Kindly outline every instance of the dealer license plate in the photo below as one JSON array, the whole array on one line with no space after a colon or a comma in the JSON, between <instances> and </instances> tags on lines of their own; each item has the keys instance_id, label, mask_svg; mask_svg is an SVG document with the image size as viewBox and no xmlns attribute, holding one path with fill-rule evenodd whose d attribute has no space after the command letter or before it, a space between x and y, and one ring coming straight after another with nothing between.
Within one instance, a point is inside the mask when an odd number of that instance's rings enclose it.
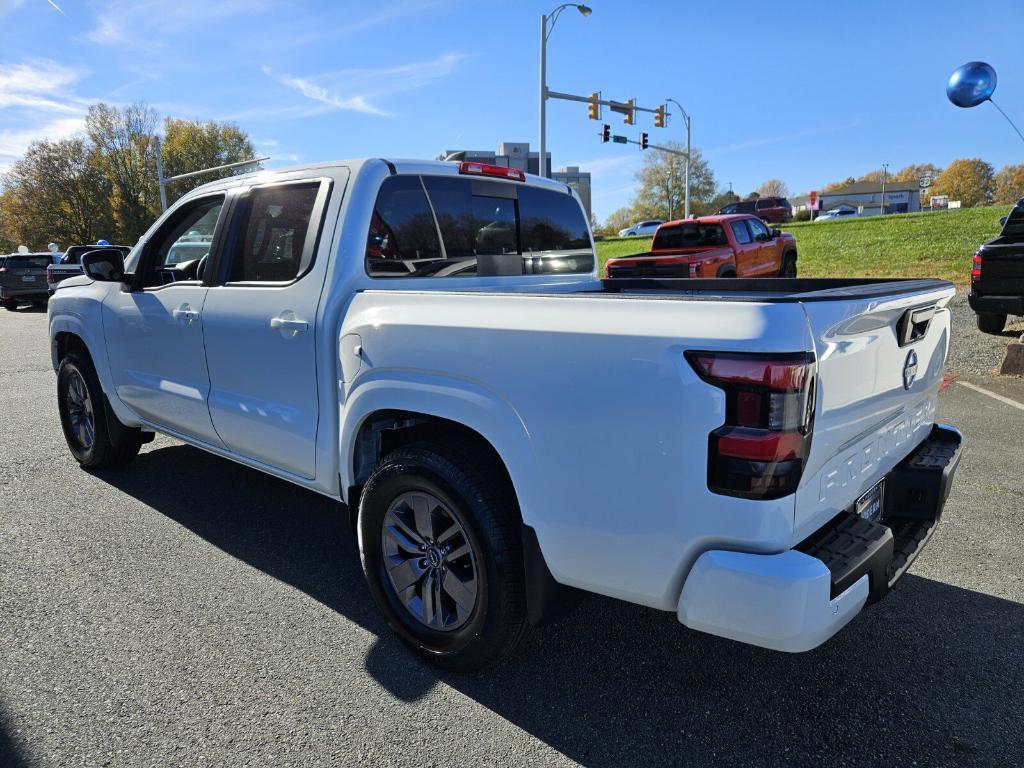
<instances>
[{"instance_id":1,"label":"dealer license plate","mask_svg":"<svg viewBox=\"0 0 1024 768\"><path fill-rule=\"evenodd\" d=\"M855 507L855 514L873 521L878 521L881 517L884 495L884 479L874 486L857 500Z\"/></svg>"}]
</instances>

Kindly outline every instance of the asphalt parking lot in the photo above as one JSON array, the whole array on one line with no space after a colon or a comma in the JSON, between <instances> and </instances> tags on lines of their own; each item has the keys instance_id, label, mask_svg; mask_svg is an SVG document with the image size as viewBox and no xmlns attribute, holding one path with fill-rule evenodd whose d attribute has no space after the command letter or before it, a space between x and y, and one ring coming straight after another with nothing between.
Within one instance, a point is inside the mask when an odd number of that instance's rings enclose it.
<instances>
[{"instance_id":1,"label":"asphalt parking lot","mask_svg":"<svg viewBox=\"0 0 1024 768\"><path fill-rule=\"evenodd\" d=\"M535 632L515 659L491 673L473 676L441 674L406 653L377 616L362 579L354 541L335 504L318 496L160 436L125 470L90 474L79 469L66 450L57 419L43 312L0 312L0 765L134 766L211 765L738 765L1013 765L1024 755L1024 449L1024 381L964 374L941 393L939 418L962 429L968 445L940 529L898 589L824 646L806 655L782 655L687 631L669 614L595 597L559 624Z\"/></svg>"}]
</instances>

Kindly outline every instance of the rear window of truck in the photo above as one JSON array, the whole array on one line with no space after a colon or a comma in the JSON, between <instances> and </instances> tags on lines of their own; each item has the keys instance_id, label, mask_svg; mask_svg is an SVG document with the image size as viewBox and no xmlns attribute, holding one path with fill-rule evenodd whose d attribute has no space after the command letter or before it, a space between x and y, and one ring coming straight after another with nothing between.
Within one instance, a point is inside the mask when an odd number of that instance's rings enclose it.
<instances>
[{"instance_id":1,"label":"rear window of truck","mask_svg":"<svg viewBox=\"0 0 1024 768\"><path fill-rule=\"evenodd\" d=\"M681 225L662 227L656 233L652 246L653 250L664 249L697 248L722 246L728 244L726 236L720 224L686 224Z\"/></svg>"},{"instance_id":2,"label":"rear window of truck","mask_svg":"<svg viewBox=\"0 0 1024 768\"><path fill-rule=\"evenodd\" d=\"M382 185L373 212L365 256L366 272L372 277L448 277L575 273L590 273L594 267L594 255L584 213L574 198L566 193L491 180L441 176L407 176L390 176Z\"/></svg>"}]
</instances>

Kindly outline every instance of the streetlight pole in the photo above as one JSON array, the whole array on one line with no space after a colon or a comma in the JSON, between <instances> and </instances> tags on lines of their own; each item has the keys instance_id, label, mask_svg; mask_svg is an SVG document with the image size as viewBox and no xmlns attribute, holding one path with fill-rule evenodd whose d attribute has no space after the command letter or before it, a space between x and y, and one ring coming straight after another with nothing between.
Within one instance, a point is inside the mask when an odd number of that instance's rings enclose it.
<instances>
[{"instance_id":1,"label":"streetlight pole","mask_svg":"<svg viewBox=\"0 0 1024 768\"><path fill-rule=\"evenodd\" d=\"M546 101L548 97L548 91L546 83L546 47L547 41L561 12L568 7L575 7L585 17L591 15L592 9L585 5L572 3L564 3L554 9L550 14L541 16L540 41L540 78L539 101L539 161L538 165L539 175L546 178L550 176L546 161Z\"/></svg>"},{"instance_id":2,"label":"streetlight pole","mask_svg":"<svg viewBox=\"0 0 1024 768\"><path fill-rule=\"evenodd\" d=\"M690 200L690 165L691 143L691 118L679 102L669 97L665 102L670 102L679 108L685 122L686 130L686 151L685 174L685 193L684 218L690 218L691 213Z\"/></svg>"},{"instance_id":3,"label":"streetlight pole","mask_svg":"<svg viewBox=\"0 0 1024 768\"><path fill-rule=\"evenodd\" d=\"M880 216L885 216L885 201L884 197L885 193L885 185L887 173L888 163L883 163L882 166L883 173L881 185L881 193Z\"/></svg>"}]
</instances>

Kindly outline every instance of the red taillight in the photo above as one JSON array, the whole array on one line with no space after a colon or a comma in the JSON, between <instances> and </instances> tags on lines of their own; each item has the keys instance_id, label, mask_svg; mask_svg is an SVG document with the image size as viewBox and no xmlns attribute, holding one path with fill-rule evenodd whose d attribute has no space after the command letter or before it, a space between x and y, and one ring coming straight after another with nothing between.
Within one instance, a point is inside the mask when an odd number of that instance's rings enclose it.
<instances>
[{"instance_id":1,"label":"red taillight","mask_svg":"<svg viewBox=\"0 0 1024 768\"><path fill-rule=\"evenodd\" d=\"M518 181L525 181L525 173L519 169L468 161L459 162L459 172L465 174L488 176L513 180Z\"/></svg>"},{"instance_id":2,"label":"red taillight","mask_svg":"<svg viewBox=\"0 0 1024 768\"><path fill-rule=\"evenodd\" d=\"M976 253L973 257L971 273L971 282L976 283L981 281L982 273L982 257L980 253Z\"/></svg>"},{"instance_id":3,"label":"red taillight","mask_svg":"<svg viewBox=\"0 0 1024 768\"><path fill-rule=\"evenodd\" d=\"M772 499L793 493L797 488L809 450L813 424L815 363L813 354L771 355L713 352L687 352L686 357L702 379L725 391L726 399L725 423L709 434L708 486L714 492L751 498Z\"/></svg>"}]
</instances>

